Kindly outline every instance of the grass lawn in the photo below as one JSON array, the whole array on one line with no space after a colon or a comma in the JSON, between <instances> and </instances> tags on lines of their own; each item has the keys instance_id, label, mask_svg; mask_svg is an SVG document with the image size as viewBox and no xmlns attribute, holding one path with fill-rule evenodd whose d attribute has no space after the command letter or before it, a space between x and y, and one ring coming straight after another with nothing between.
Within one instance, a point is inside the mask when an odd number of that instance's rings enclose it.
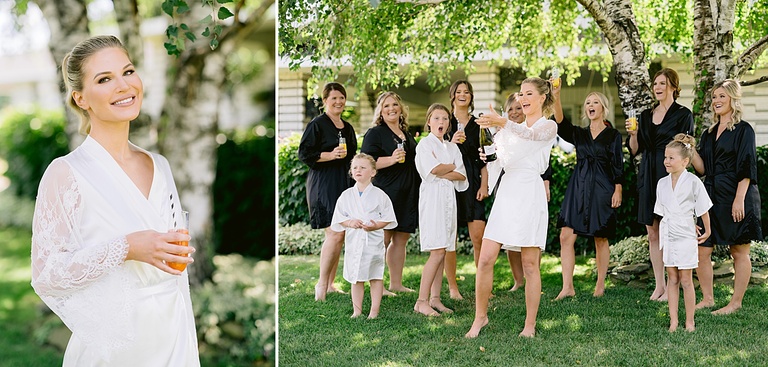
<instances>
[{"instance_id":1,"label":"grass lawn","mask_svg":"<svg viewBox=\"0 0 768 367\"><path fill-rule=\"evenodd\" d=\"M489 308L490 323L475 340L463 338L474 318L474 292L475 268L471 256L459 256L459 285L465 301L449 300L446 282L443 288L443 303L456 311L453 315L429 318L411 312L418 295L411 293L383 299L379 319L350 319L352 307L349 294L328 294L326 302L314 302L313 290L318 272L319 256L279 256L279 341L278 358L280 366L570 366L578 365L599 366L697 365L702 366L736 365L745 366L768 365L768 287L749 285L743 309L734 315L714 317L703 309L696 314L697 331L668 333L668 304L649 301L650 291L608 283L605 298L591 297L596 278L585 259L578 257L575 277L576 297L557 302L552 301L561 288L560 264L557 258L547 255L542 260L542 299L538 317L537 337L530 339L516 337L523 327L525 312L523 291L507 292L513 281L506 260L500 257L495 270L494 297ZM404 285L417 290L425 257L409 255L404 272ZM726 304L732 290L731 286L717 285L715 291L716 303L719 308ZM351 287L342 279L340 268L336 283L348 292ZM367 288L362 312L367 316L370 300ZM680 310L680 320L684 322L684 311Z\"/></svg>"},{"instance_id":2,"label":"grass lawn","mask_svg":"<svg viewBox=\"0 0 768 367\"><path fill-rule=\"evenodd\" d=\"M31 267L30 262L30 247L31 231L27 229L9 228L0 228L0 366L8 367L15 366L23 367L44 366L60 366L64 355L53 347L44 347L34 342L33 335L34 326L39 316L37 306L42 303L30 286Z\"/></svg>"}]
</instances>

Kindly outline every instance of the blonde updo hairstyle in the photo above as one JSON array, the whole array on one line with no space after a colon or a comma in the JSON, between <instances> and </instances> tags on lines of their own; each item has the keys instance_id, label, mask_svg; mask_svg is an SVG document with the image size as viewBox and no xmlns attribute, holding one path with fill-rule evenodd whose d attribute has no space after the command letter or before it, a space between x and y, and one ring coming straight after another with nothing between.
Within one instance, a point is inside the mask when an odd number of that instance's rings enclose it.
<instances>
[{"instance_id":1,"label":"blonde updo hairstyle","mask_svg":"<svg viewBox=\"0 0 768 367\"><path fill-rule=\"evenodd\" d=\"M506 113L514 102L517 101L518 97L520 96L520 92L512 92L507 98L504 104L504 111L502 112Z\"/></svg>"},{"instance_id":2,"label":"blonde updo hairstyle","mask_svg":"<svg viewBox=\"0 0 768 367\"><path fill-rule=\"evenodd\" d=\"M689 159L689 165L693 158L693 154L695 147L696 142L694 137L683 133L680 133L675 135L673 139L667 144L666 148L674 148L678 150L683 158Z\"/></svg>"},{"instance_id":3,"label":"blonde updo hairstyle","mask_svg":"<svg viewBox=\"0 0 768 367\"><path fill-rule=\"evenodd\" d=\"M542 111L544 116L550 116L554 114L554 101L552 95L552 86L550 81L537 77L530 77L523 80L522 84L532 84L535 88L539 94L543 95L546 97L542 105Z\"/></svg>"},{"instance_id":4,"label":"blonde updo hairstyle","mask_svg":"<svg viewBox=\"0 0 768 367\"><path fill-rule=\"evenodd\" d=\"M378 126L386 123L384 122L382 114L384 101L389 97L391 97L400 105L401 111L401 116L400 114L398 125L401 131L405 132L408 131L408 114L409 116L408 108L403 104L402 99L397 93L390 91L381 93L377 99L377 104L374 113L373 125Z\"/></svg>"},{"instance_id":5,"label":"blonde updo hairstyle","mask_svg":"<svg viewBox=\"0 0 768 367\"><path fill-rule=\"evenodd\" d=\"M128 55L127 51L119 39L114 36L106 35L101 35L89 38L79 43L68 53L64 57L61 65L63 78L67 91L67 97L66 104L80 119L79 133L86 135L90 132L90 118L87 111L78 106L73 96L73 92L83 92L85 74L84 65L91 56L104 49L111 48L118 48L124 51Z\"/></svg>"},{"instance_id":6,"label":"blonde updo hairstyle","mask_svg":"<svg viewBox=\"0 0 768 367\"><path fill-rule=\"evenodd\" d=\"M732 112L731 121L725 122L727 130L733 130L735 125L740 122L743 113L741 85L738 81L731 79L727 79L715 84L712 88L710 94L714 94L714 91L719 88L723 88L730 99L730 105ZM712 132L717 122L722 122L719 115L714 114L714 108L713 106L713 119L714 123L708 128L708 132ZM711 105L714 106L714 102Z\"/></svg>"}]
</instances>

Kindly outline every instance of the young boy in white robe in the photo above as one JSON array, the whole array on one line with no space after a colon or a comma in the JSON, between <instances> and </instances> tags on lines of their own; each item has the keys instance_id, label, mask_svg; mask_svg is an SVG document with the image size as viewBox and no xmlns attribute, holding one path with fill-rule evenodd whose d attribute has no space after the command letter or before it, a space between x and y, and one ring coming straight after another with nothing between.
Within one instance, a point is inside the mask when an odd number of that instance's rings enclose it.
<instances>
[{"instance_id":1,"label":"young boy in white robe","mask_svg":"<svg viewBox=\"0 0 768 367\"><path fill-rule=\"evenodd\" d=\"M438 311L452 314L452 310L444 306L440 299L444 262L446 251L455 251L455 244L457 229L457 208L454 190L465 191L469 187L461 153L456 144L442 139L450 127L450 113L447 107L441 104L432 104L427 111L427 124L430 134L419 142L416 148L416 167L421 177L419 208L420 251L430 251L430 256L423 268L418 298L413 311L429 316L439 316Z\"/></svg>"},{"instance_id":2,"label":"young boy in white robe","mask_svg":"<svg viewBox=\"0 0 768 367\"><path fill-rule=\"evenodd\" d=\"M351 283L351 295L353 306L352 319L362 315L362 303L364 296L364 284L367 280L370 284L371 306L368 318L373 319L378 316L383 292L383 281L385 250L383 229L395 228L397 223L392 203L384 191L374 186L371 182L376 173L376 164L372 156L364 153L358 153L351 162L350 174L357 183L343 192L337 201L330 228L337 232L345 231L345 252L343 268L343 278Z\"/></svg>"},{"instance_id":3,"label":"young boy in white robe","mask_svg":"<svg viewBox=\"0 0 768 367\"><path fill-rule=\"evenodd\" d=\"M660 246L663 256L663 261L668 273L667 295L670 318L669 332L677 331L678 321L679 285L683 287L686 317L685 328L690 332L695 330L694 314L695 310L695 292L692 279L692 270L698 267L698 244L704 243L711 233L708 210L712 207L712 203L700 179L686 170L692 159L695 139L687 134L677 134L665 149L664 164L669 175L660 179L657 186L657 199L653 211L662 217L660 224ZM701 217L704 225L704 233L697 237L696 217Z\"/></svg>"}]
</instances>

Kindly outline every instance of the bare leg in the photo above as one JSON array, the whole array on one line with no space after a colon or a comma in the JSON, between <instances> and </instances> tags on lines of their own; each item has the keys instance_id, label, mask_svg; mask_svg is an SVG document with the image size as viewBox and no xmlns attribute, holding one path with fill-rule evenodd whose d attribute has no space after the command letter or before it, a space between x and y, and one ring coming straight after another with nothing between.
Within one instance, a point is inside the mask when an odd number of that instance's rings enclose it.
<instances>
[{"instance_id":1,"label":"bare leg","mask_svg":"<svg viewBox=\"0 0 768 367\"><path fill-rule=\"evenodd\" d=\"M560 300L569 297L575 296L575 292L573 282L573 276L575 264L575 253L574 246L577 236L573 231L573 229L568 227L563 227L560 234L561 254L561 259L562 277L563 283L561 291L555 300Z\"/></svg>"},{"instance_id":2,"label":"bare leg","mask_svg":"<svg viewBox=\"0 0 768 367\"><path fill-rule=\"evenodd\" d=\"M515 291L525 284L525 280L522 266L521 253L519 252L510 250L506 250L507 258L513 275L514 283L513 287L508 291Z\"/></svg>"},{"instance_id":3,"label":"bare leg","mask_svg":"<svg viewBox=\"0 0 768 367\"><path fill-rule=\"evenodd\" d=\"M394 231L388 230L384 230L384 234L385 254L385 263L386 261L387 255L392 239ZM389 296L387 297L396 296L398 295L394 293L385 288L384 287L382 294L384 296Z\"/></svg>"},{"instance_id":4,"label":"bare leg","mask_svg":"<svg viewBox=\"0 0 768 367\"><path fill-rule=\"evenodd\" d=\"M679 291L679 286L678 269L674 267L667 267L668 279L668 284L666 292L668 296L668 304L670 320L669 332L675 332L679 323L678 315Z\"/></svg>"},{"instance_id":5,"label":"bare leg","mask_svg":"<svg viewBox=\"0 0 768 367\"><path fill-rule=\"evenodd\" d=\"M481 220L476 220L468 223L469 234L473 245L473 249L474 261L477 268L481 249L486 222Z\"/></svg>"},{"instance_id":6,"label":"bare leg","mask_svg":"<svg viewBox=\"0 0 768 367\"><path fill-rule=\"evenodd\" d=\"M442 274L442 272L438 273L441 269L441 264L443 263L445 254L445 249L439 249L435 250L431 250L429 257L423 268L419 291L419 296L414 307L414 312L417 312L427 316L438 316L439 314L431 307L428 302L432 285L435 277Z\"/></svg>"},{"instance_id":7,"label":"bare leg","mask_svg":"<svg viewBox=\"0 0 768 367\"><path fill-rule=\"evenodd\" d=\"M531 337L535 336L535 331L537 315L540 302L541 294L540 261L540 257L541 249L537 247L523 247L521 253L524 272L526 280L525 292L526 304L526 316L524 329L518 336L527 337Z\"/></svg>"},{"instance_id":8,"label":"bare leg","mask_svg":"<svg viewBox=\"0 0 768 367\"><path fill-rule=\"evenodd\" d=\"M377 318L380 310L380 306L384 287L383 284L383 280L379 279L375 280L370 280L371 303L371 307L368 319L372 319Z\"/></svg>"},{"instance_id":9,"label":"bare leg","mask_svg":"<svg viewBox=\"0 0 768 367\"><path fill-rule=\"evenodd\" d=\"M362 304L364 296L364 292L365 288L364 286L364 282L357 282L351 285L351 295L353 306L353 311L352 318L356 318L362 315Z\"/></svg>"},{"instance_id":10,"label":"bare leg","mask_svg":"<svg viewBox=\"0 0 768 367\"><path fill-rule=\"evenodd\" d=\"M337 265L338 263L344 239L344 232L337 232L333 231L329 228L325 228L325 239L321 248L320 261L320 272L317 284L315 288L315 301L324 301L328 290L333 283L336 274L334 266L334 260Z\"/></svg>"},{"instance_id":11,"label":"bare leg","mask_svg":"<svg viewBox=\"0 0 768 367\"><path fill-rule=\"evenodd\" d=\"M699 260L696 272L702 294L702 300L696 305L696 309L712 307L715 305L713 293L713 266L711 260L711 255L714 248L710 247L698 246L698 252Z\"/></svg>"},{"instance_id":12,"label":"bare leg","mask_svg":"<svg viewBox=\"0 0 768 367\"><path fill-rule=\"evenodd\" d=\"M450 298L457 300L464 300L459 290L456 278L457 260L456 251L447 251L446 254L444 264L444 268L449 288Z\"/></svg>"},{"instance_id":13,"label":"bare leg","mask_svg":"<svg viewBox=\"0 0 768 367\"><path fill-rule=\"evenodd\" d=\"M413 290L405 287L402 283L402 275L406 257L406 246L411 234L404 232L393 232L392 237L391 244L386 254L387 262L390 272L390 283L389 290L395 292L413 292Z\"/></svg>"},{"instance_id":14,"label":"bare leg","mask_svg":"<svg viewBox=\"0 0 768 367\"><path fill-rule=\"evenodd\" d=\"M685 327L686 331L691 332L695 331L695 323L694 319L696 299L695 290L693 284L692 275L693 269L683 269L678 271L680 282L682 286L684 294L684 298L686 317Z\"/></svg>"},{"instance_id":15,"label":"bare leg","mask_svg":"<svg viewBox=\"0 0 768 367\"><path fill-rule=\"evenodd\" d=\"M479 259L476 280L476 309L474 321L470 329L465 335L466 338L476 338L482 328L488 324L488 319L487 312L489 299L493 286L493 270L501 245L494 241L484 238Z\"/></svg>"},{"instance_id":16,"label":"bare leg","mask_svg":"<svg viewBox=\"0 0 768 367\"><path fill-rule=\"evenodd\" d=\"M610 256L609 242L607 238L595 237L596 252L597 276L597 281L594 293L593 294L594 297L601 297L604 295L605 287L605 282Z\"/></svg>"},{"instance_id":17,"label":"bare leg","mask_svg":"<svg viewBox=\"0 0 768 367\"><path fill-rule=\"evenodd\" d=\"M711 313L715 315L725 315L735 312L741 308L744 295L748 285L751 274L751 260L749 254L750 248L750 244L742 245L731 245L730 249L734 262L734 292L728 305Z\"/></svg>"},{"instance_id":18,"label":"bare leg","mask_svg":"<svg viewBox=\"0 0 768 367\"><path fill-rule=\"evenodd\" d=\"M434 309L442 313L453 313L453 311L442 304L441 300L442 280L442 276L444 268L445 261L443 260L440 264L438 268L437 272L432 282L430 289L430 298L429 305ZM453 253L455 257L455 252L446 252L446 256L449 254Z\"/></svg>"},{"instance_id":19,"label":"bare leg","mask_svg":"<svg viewBox=\"0 0 768 367\"><path fill-rule=\"evenodd\" d=\"M660 248L659 247L659 221L655 218L652 226L646 226L648 233L650 259L652 264L655 280L655 289L650 298L650 300L662 301L662 302L667 300L665 286L663 256Z\"/></svg>"}]
</instances>

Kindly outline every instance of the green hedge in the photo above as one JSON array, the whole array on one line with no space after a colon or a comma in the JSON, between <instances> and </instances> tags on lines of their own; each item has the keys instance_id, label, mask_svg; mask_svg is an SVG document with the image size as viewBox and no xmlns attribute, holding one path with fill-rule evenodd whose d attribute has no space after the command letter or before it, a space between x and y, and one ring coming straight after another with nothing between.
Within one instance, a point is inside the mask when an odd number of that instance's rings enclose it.
<instances>
[{"instance_id":1,"label":"green hedge","mask_svg":"<svg viewBox=\"0 0 768 367\"><path fill-rule=\"evenodd\" d=\"M10 184L9 188L14 195L35 200L40 180L45 170L52 160L69 152L68 145L68 138L64 130L66 123L64 115L58 111L48 111L35 108L29 109L8 109L0 117L0 157L8 162L8 170L3 173L0 169L0 173L10 179Z\"/></svg>"},{"instance_id":2,"label":"green hedge","mask_svg":"<svg viewBox=\"0 0 768 367\"><path fill-rule=\"evenodd\" d=\"M305 188L307 166L298 160L297 152L300 137L297 133L282 140L279 146L279 221L282 232L284 227L296 223L308 223L308 213ZM549 205L549 226L547 236L547 251L559 255L559 230L556 226L558 216L568 182L576 163L575 153L566 153L558 148L553 148L550 159L553 175L550 185L551 199ZM617 210L616 235L608 241L613 244L622 239L645 234L645 226L636 222L636 204L638 199L636 179L636 167L639 160L632 160L625 147L624 152L624 177L622 205ZM758 157L758 180L762 202L762 223L764 233L768 233L768 166L768 146L757 147ZM576 254L594 253L594 246L591 239L579 237L575 246ZM460 252L471 252L467 227L460 227L458 232ZM281 239L285 238L281 233L279 240L279 252L287 254L305 246L313 247L309 244L284 246ZM413 237L409 244L409 252L418 251L418 242ZM486 200L486 213L490 211L492 200ZM294 241L298 241L300 237L296 235ZM313 251L299 253L315 253Z\"/></svg>"}]
</instances>

